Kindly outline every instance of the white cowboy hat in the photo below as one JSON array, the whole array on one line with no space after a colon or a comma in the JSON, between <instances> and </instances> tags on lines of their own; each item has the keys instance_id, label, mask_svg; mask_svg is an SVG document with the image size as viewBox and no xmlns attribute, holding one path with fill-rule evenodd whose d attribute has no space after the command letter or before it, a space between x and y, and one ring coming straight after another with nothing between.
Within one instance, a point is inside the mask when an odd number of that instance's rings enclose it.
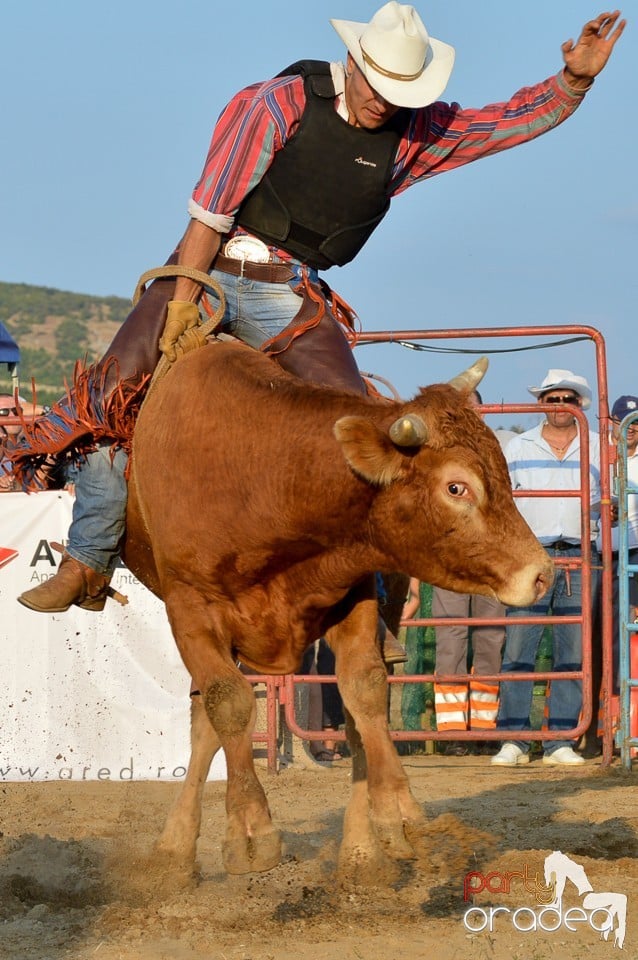
<instances>
[{"instance_id":1,"label":"white cowboy hat","mask_svg":"<svg viewBox=\"0 0 638 960\"><path fill-rule=\"evenodd\" d=\"M572 390L582 398L582 408L587 409L591 403L592 392L587 381L584 377L579 376L568 370L562 369L550 369L540 386L536 387L528 387L528 390L533 396L538 397L549 391L564 389Z\"/></svg>"},{"instance_id":2,"label":"white cowboy hat","mask_svg":"<svg viewBox=\"0 0 638 960\"><path fill-rule=\"evenodd\" d=\"M393 0L379 9L368 24L331 18L330 22L343 41L370 86L390 104L401 107L417 108L426 106L438 99L447 85L454 63L455 52L452 46L430 37L419 15L411 5L398 3Z\"/></svg>"}]
</instances>

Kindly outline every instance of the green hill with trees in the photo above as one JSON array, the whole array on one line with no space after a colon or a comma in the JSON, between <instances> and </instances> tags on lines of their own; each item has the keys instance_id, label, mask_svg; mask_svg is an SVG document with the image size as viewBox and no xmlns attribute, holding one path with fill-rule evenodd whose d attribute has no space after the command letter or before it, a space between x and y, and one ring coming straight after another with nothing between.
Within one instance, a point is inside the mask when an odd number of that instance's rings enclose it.
<instances>
[{"instance_id":1,"label":"green hill with trees","mask_svg":"<svg viewBox=\"0 0 638 960\"><path fill-rule=\"evenodd\" d=\"M103 356L131 308L131 301L114 296L102 297L64 291L53 288L0 282L0 319L18 345L21 355L19 370L21 395L30 403L33 395L32 381L35 385L35 401L41 404L51 404L65 392L65 381L71 382L76 360L86 358L89 363ZM11 381L6 364L0 364L0 393L11 392ZM520 433L524 429L519 425L513 425L509 428Z\"/></svg>"},{"instance_id":2,"label":"green hill with trees","mask_svg":"<svg viewBox=\"0 0 638 960\"><path fill-rule=\"evenodd\" d=\"M30 401L32 397L32 380L35 384L37 403L52 403L65 391L65 380L71 381L75 360L86 357L89 362L100 358L106 350L131 308L131 301L113 296L103 297L67 292L52 288L0 282L0 320L11 334L20 349L21 358L19 368L21 396ZM0 365L0 392L10 392L11 382L6 365Z\"/></svg>"}]
</instances>

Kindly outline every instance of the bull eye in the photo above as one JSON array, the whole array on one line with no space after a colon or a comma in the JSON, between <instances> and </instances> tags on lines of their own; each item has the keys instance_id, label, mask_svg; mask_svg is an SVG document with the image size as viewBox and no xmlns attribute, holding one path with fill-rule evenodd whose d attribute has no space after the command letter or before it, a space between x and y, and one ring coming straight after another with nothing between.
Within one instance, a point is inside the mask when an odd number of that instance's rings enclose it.
<instances>
[{"instance_id":1,"label":"bull eye","mask_svg":"<svg viewBox=\"0 0 638 960\"><path fill-rule=\"evenodd\" d=\"M468 488L465 484L457 482L452 482L447 485L447 490L450 495L455 498L460 498L465 496L469 493Z\"/></svg>"}]
</instances>

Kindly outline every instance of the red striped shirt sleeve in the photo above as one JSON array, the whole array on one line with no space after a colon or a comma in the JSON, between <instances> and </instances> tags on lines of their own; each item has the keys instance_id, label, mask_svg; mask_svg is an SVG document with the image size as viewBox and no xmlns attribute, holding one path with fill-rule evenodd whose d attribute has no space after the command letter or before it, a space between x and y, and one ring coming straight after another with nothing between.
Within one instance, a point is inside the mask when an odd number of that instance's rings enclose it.
<instances>
[{"instance_id":1,"label":"red striped shirt sleeve","mask_svg":"<svg viewBox=\"0 0 638 960\"><path fill-rule=\"evenodd\" d=\"M401 143L393 176L393 195L400 193L417 181L445 172L483 157L489 156L535 138L560 124L572 114L583 100L583 94L568 89L560 74L539 84L519 90L509 101L486 106L480 109L463 109L456 103L450 104L438 102L429 107L414 112L410 129Z\"/></svg>"},{"instance_id":2,"label":"red striped shirt sleeve","mask_svg":"<svg viewBox=\"0 0 638 960\"><path fill-rule=\"evenodd\" d=\"M193 201L211 213L234 216L243 200L261 179L271 163L275 152L280 149L297 126L305 105L303 78L296 76L275 79L245 88L232 99L221 114L215 127L203 171L193 193Z\"/></svg>"}]
</instances>

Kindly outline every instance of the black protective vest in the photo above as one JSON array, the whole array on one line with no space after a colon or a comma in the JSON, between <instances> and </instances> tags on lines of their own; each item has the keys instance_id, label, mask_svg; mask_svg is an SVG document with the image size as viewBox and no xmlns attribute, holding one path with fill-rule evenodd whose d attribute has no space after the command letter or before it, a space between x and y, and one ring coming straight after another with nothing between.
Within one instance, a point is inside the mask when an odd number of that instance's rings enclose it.
<instances>
[{"instance_id":1,"label":"black protective vest","mask_svg":"<svg viewBox=\"0 0 638 960\"><path fill-rule=\"evenodd\" d=\"M347 263L354 258L385 215L390 205L389 184L400 138L409 118L409 111L401 110L381 129L372 131L354 127L339 117L334 108L335 93L328 63L317 61L298 61L279 75L301 74L304 78L306 106L296 133L277 154L262 180L243 202L236 217L238 224L267 243L281 248L311 266L322 269Z\"/></svg>"}]
</instances>

